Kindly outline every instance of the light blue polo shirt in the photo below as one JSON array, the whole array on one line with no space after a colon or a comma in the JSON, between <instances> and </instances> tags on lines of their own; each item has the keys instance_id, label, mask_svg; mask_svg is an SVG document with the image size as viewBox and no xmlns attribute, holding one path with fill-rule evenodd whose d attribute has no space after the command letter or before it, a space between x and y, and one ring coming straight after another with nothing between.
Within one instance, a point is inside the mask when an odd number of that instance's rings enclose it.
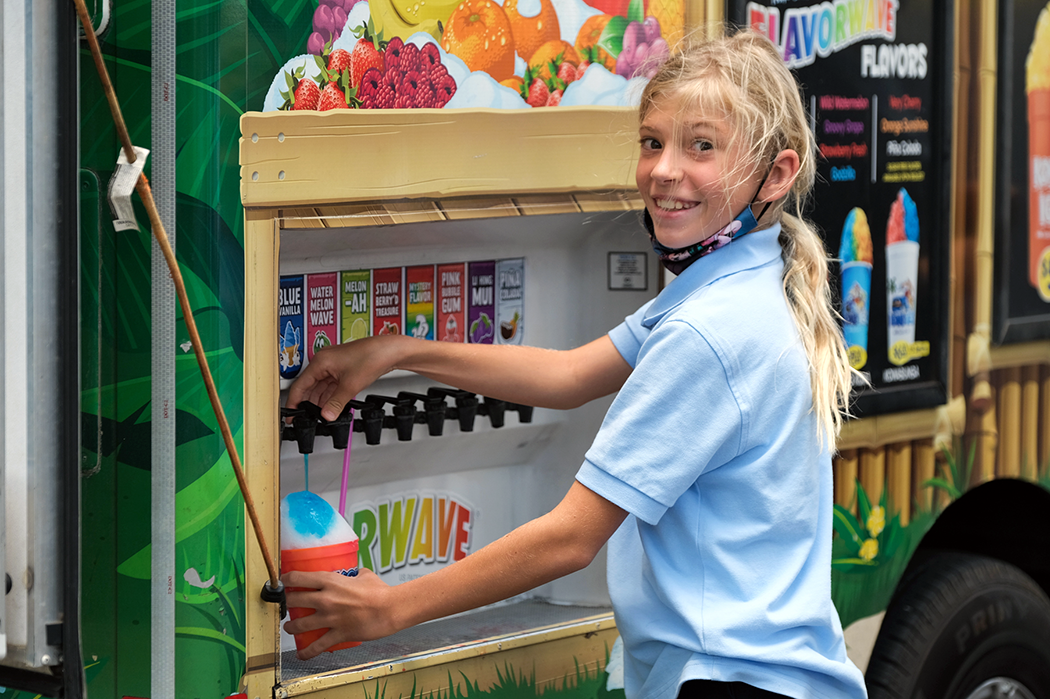
<instances>
[{"instance_id":1,"label":"light blue polo shirt","mask_svg":"<svg viewBox=\"0 0 1050 699\"><path fill-rule=\"evenodd\" d=\"M847 659L840 622L831 600L832 472L829 450L818 447L807 360L783 292L779 226L749 234L692 264L654 299L609 333L611 340L634 370L614 401L576 479L630 514L608 543L608 584L624 646L625 689L628 699L671 699L687 679L740 681L794 698L855 699L867 697L861 672Z\"/></svg>"}]
</instances>

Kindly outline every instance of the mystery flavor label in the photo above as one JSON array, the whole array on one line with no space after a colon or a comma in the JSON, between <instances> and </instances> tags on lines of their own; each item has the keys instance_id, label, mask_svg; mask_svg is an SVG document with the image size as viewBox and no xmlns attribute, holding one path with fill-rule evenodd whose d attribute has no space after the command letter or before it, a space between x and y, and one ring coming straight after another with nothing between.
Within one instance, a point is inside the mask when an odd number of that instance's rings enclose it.
<instances>
[{"instance_id":1,"label":"mystery flavor label","mask_svg":"<svg viewBox=\"0 0 1050 699\"><path fill-rule=\"evenodd\" d=\"M336 308L338 272L311 274L307 276L307 348L308 358L312 359L316 352L337 342L338 337Z\"/></svg>"},{"instance_id":2,"label":"mystery flavor label","mask_svg":"<svg viewBox=\"0 0 1050 699\"><path fill-rule=\"evenodd\" d=\"M403 334L403 325L402 312L404 304L403 269L399 267L372 270L373 335Z\"/></svg>"},{"instance_id":3,"label":"mystery flavor label","mask_svg":"<svg viewBox=\"0 0 1050 699\"><path fill-rule=\"evenodd\" d=\"M464 342L466 299L465 289L466 265L462 263L437 265L437 315L436 338L441 341L454 342Z\"/></svg>"},{"instance_id":4,"label":"mystery flavor label","mask_svg":"<svg viewBox=\"0 0 1050 699\"><path fill-rule=\"evenodd\" d=\"M405 322L406 334L421 339L434 339L434 289L435 285L434 276L434 265L407 267L405 273L405 282L407 289L406 317Z\"/></svg>"},{"instance_id":5,"label":"mystery flavor label","mask_svg":"<svg viewBox=\"0 0 1050 699\"><path fill-rule=\"evenodd\" d=\"M341 343L363 338L370 335L370 287L371 275L370 270L357 270L353 271L343 271L340 275L340 299Z\"/></svg>"},{"instance_id":6,"label":"mystery flavor label","mask_svg":"<svg viewBox=\"0 0 1050 699\"><path fill-rule=\"evenodd\" d=\"M490 344L494 343L495 327L495 261L490 261L468 263L468 269L469 289L468 294L468 342L479 344Z\"/></svg>"},{"instance_id":7,"label":"mystery flavor label","mask_svg":"<svg viewBox=\"0 0 1050 699\"><path fill-rule=\"evenodd\" d=\"M497 341L501 344L522 344L524 314L524 258L500 260L496 266L497 300L496 298Z\"/></svg>"},{"instance_id":8,"label":"mystery flavor label","mask_svg":"<svg viewBox=\"0 0 1050 699\"><path fill-rule=\"evenodd\" d=\"M280 377L286 379L296 378L303 365L304 361L303 339L305 335L304 322L304 275L294 275L280 277L279 298L279 365Z\"/></svg>"}]
</instances>

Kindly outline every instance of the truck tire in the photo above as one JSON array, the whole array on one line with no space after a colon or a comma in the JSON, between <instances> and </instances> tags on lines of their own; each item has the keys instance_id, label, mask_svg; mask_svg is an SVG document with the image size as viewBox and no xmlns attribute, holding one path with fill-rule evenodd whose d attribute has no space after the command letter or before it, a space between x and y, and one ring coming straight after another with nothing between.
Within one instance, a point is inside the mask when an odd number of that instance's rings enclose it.
<instances>
[{"instance_id":1,"label":"truck tire","mask_svg":"<svg viewBox=\"0 0 1050 699\"><path fill-rule=\"evenodd\" d=\"M935 554L901 582L902 586L889 606L869 662L866 679L870 699L1050 699L1050 598L1032 579L1016 567L989 557L959 553Z\"/></svg>"}]
</instances>

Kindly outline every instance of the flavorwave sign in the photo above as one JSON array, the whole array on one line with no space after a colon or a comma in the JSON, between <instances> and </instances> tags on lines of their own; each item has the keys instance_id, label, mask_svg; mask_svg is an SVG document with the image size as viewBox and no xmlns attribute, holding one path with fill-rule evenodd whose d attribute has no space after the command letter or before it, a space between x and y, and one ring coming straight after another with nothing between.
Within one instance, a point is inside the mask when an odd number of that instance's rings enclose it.
<instances>
[{"instance_id":1,"label":"flavorwave sign","mask_svg":"<svg viewBox=\"0 0 1050 699\"><path fill-rule=\"evenodd\" d=\"M447 493L420 492L402 494L380 501L359 503L353 508L352 525L359 538L359 565L380 574L396 571L402 573L399 579L407 579L425 573L416 566L447 563L460 560L470 553L473 528L477 515L476 509L459 496Z\"/></svg>"}]
</instances>

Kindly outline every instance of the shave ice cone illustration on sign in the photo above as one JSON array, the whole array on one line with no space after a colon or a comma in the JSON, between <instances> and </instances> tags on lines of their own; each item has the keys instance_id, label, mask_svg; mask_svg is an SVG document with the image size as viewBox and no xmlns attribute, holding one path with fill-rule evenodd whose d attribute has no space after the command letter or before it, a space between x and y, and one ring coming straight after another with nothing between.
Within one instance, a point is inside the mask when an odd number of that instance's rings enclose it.
<instances>
[{"instance_id":1,"label":"shave ice cone illustration on sign","mask_svg":"<svg viewBox=\"0 0 1050 699\"><path fill-rule=\"evenodd\" d=\"M304 275L281 276L279 291L279 374L282 379L291 379L297 376L304 364L305 355L303 345L303 339L305 335L303 300Z\"/></svg>"},{"instance_id":2,"label":"shave ice cone illustration on sign","mask_svg":"<svg viewBox=\"0 0 1050 699\"><path fill-rule=\"evenodd\" d=\"M1029 214L1028 229L1029 251L1029 281L1044 302L1050 302L1050 13L1045 6L1039 14L1034 35L1025 64L1025 79L1027 103L1029 178Z\"/></svg>"},{"instance_id":3,"label":"shave ice cone illustration on sign","mask_svg":"<svg viewBox=\"0 0 1050 699\"><path fill-rule=\"evenodd\" d=\"M917 288L919 253L919 219L916 205L905 189L901 188L891 206L886 231L886 276L888 359L893 364L900 367L914 359L929 355L929 342L915 342Z\"/></svg>"},{"instance_id":4,"label":"shave ice cone illustration on sign","mask_svg":"<svg viewBox=\"0 0 1050 699\"><path fill-rule=\"evenodd\" d=\"M405 276L408 297L406 307L406 334L419 339L434 339L434 265L426 265L406 268Z\"/></svg>"},{"instance_id":5,"label":"shave ice cone illustration on sign","mask_svg":"<svg viewBox=\"0 0 1050 699\"><path fill-rule=\"evenodd\" d=\"M867 355L871 280L873 261L873 247L867 218L864 210L856 206L848 214L843 227L840 246L841 310L843 321L843 331L848 350L850 363L853 368L859 370L867 364Z\"/></svg>"},{"instance_id":6,"label":"shave ice cone illustration on sign","mask_svg":"<svg viewBox=\"0 0 1050 699\"><path fill-rule=\"evenodd\" d=\"M645 84L684 34L685 0L434 0L408 4L393 0L319 0L310 27L303 27L304 45L277 48L288 58L272 79L261 110L315 111L398 108L537 108L564 105L634 106Z\"/></svg>"},{"instance_id":7,"label":"shave ice cone illustration on sign","mask_svg":"<svg viewBox=\"0 0 1050 699\"><path fill-rule=\"evenodd\" d=\"M466 315L465 285L466 281L466 266L464 263L438 264L437 271L438 292L436 340L461 343L465 341Z\"/></svg>"}]
</instances>

